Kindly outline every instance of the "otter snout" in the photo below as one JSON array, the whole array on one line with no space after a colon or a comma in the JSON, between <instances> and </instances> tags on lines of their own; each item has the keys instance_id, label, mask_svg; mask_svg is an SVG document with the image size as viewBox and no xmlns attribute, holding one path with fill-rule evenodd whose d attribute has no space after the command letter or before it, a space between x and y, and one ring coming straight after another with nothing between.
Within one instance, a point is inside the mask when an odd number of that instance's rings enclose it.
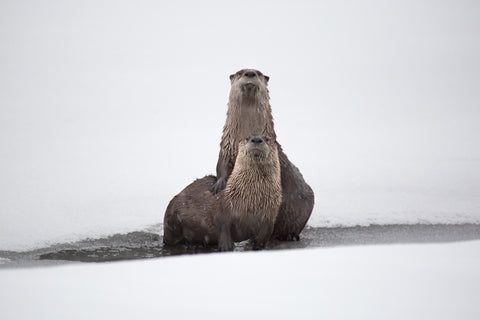
<instances>
[{"instance_id":1,"label":"otter snout","mask_svg":"<svg viewBox=\"0 0 480 320\"><path fill-rule=\"evenodd\" d=\"M264 142L264 139L260 136L254 136L249 138L249 142L256 144L260 144Z\"/></svg>"},{"instance_id":2,"label":"otter snout","mask_svg":"<svg viewBox=\"0 0 480 320\"><path fill-rule=\"evenodd\" d=\"M257 76L256 72L252 70L247 70L249 71L246 71L243 75L248 78L252 78Z\"/></svg>"}]
</instances>

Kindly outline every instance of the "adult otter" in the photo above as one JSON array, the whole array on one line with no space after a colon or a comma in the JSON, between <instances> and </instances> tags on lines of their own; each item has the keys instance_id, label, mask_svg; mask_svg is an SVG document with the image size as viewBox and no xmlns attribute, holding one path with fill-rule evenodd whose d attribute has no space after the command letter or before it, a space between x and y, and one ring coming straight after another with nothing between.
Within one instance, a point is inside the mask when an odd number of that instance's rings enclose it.
<instances>
[{"instance_id":1,"label":"adult otter","mask_svg":"<svg viewBox=\"0 0 480 320\"><path fill-rule=\"evenodd\" d=\"M164 244L218 244L220 251L233 250L233 242L252 239L254 250L263 248L272 235L282 196L279 159L276 142L268 137L258 135L250 137L239 142L237 156L234 168L224 190L219 195L214 196L211 190L216 181L216 177L208 176L196 180L172 199L167 208L164 219Z\"/></svg>"},{"instance_id":2,"label":"adult otter","mask_svg":"<svg viewBox=\"0 0 480 320\"><path fill-rule=\"evenodd\" d=\"M267 88L269 77L256 70L250 69L243 69L230 76L231 86L226 120L220 145L220 151L216 169L217 173L217 180L212 189L214 194L223 190L234 168L234 164L238 151L238 142L251 132L259 132L276 139L271 108L269 101L269 92ZM291 163L277 142L278 153L281 167L281 178L283 194L282 201L275 225L273 236L282 240L298 240L300 233L305 226L311 214L314 203L314 192L305 181L297 167Z\"/></svg>"}]
</instances>

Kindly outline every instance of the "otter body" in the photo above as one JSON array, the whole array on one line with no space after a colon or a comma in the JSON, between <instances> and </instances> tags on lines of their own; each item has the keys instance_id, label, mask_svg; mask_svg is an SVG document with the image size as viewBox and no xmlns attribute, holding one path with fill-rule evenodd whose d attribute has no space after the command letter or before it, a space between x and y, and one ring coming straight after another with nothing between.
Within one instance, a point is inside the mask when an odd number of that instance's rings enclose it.
<instances>
[{"instance_id":1,"label":"otter body","mask_svg":"<svg viewBox=\"0 0 480 320\"><path fill-rule=\"evenodd\" d=\"M218 215L219 237L219 250L233 250L233 242L251 239L253 243L254 249L261 249L272 236L275 223L281 203L282 195L280 171L280 165L276 143L269 138L262 136L255 136L239 142L239 149L233 169L222 195Z\"/></svg>"},{"instance_id":2,"label":"otter body","mask_svg":"<svg viewBox=\"0 0 480 320\"><path fill-rule=\"evenodd\" d=\"M264 75L259 71L251 69L243 69L230 76L231 86L226 120L223 130L217 167L217 180L212 190L215 195L225 188L228 180L234 169L235 160L238 152L238 142L252 132L263 134L276 139L271 108L269 101L269 92L267 86L269 77ZM273 236L282 240L298 240L300 233L306 225L314 206L314 192L305 181L297 167L291 163L277 142L278 154L281 168L282 202L275 224Z\"/></svg>"},{"instance_id":3,"label":"otter body","mask_svg":"<svg viewBox=\"0 0 480 320\"><path fill-rule=\"evenodd\" d=\"M198 244L203 245L216 244L218 241L218 233L215 218L215 214L218 210L218 196L214 196L210 190L216 182L216 178L210 175L196 180L189 185L171 200L165 212L163 225L164 229L164 243L169 245L184 244Z\"/></svg>"},{"instance_id":4,"label":"otter body","mask_svg":"<svg viewBox=\"0 0 480 320\"><path fill-rule=\"evenodd\" d=\"M280 164L276 143L268 137L262 136L252 136L239 142L238 147L238 152L234 168L224 190L215 196L211 191L216 181L215 177L209 176L196 180L171 200L165 214L164 221L164 243L169 244L192 244L211 245L218 244L220 251L233 250L233 243L249 239L253 242L254 249L261 249L272 236L276 219L281 203L282 194L280 172Z\"/></svg>"}]
</instances>

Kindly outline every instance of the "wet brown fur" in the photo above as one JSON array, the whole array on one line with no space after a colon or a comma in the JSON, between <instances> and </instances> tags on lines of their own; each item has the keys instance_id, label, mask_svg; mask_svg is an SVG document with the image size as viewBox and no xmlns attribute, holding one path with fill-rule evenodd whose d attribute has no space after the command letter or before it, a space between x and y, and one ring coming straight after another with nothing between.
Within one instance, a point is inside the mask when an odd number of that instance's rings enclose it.
<instances>
[{"instance_id":1,"label":"wet brown fur","mask_svg":"<svg viewBox=\"0 0 480 320\"><path fill-rule=\"evenodd\" d=\"M218 201L219 195L215 196L210 191L217 179L214 176L210 175L196 180L189 185L171 200L165 212L163 225L164 229L164 243L169 245L186 244L200 244L204 245L215 244L218 242L218 234L214 214L218 209Z\"/></svg>"},{"instance_id":2,"label":"wet brown fur","mask_svg":"<svg viewBox=\"0 0 480 320\"><path fill-rule=\"evenodd\" d=\"M216 179L213 175L198 179L188 186L172 199L167 208L164 219L164 243L172 245L181 243L211 245L219 243L219 250L233 250L233 242L251 239L255 249L263 248L272 235L282 196L279 159L276 142L264 136L254 136L239 142L237 157L233 171L224 190L215 196L211 191ZM252 143L253 139L259 139L264 142Z\"/></svg>"},{"instance_id":3,"label":"wet brown fur","mask_svg":"<svg viewBox=\"0 0 480 320\"><path fill-rule=\"evenodd\" d=\"M237 143L247 135L256 132L264 134L276 139L271 108L269 101L268 81L269 77L264 75L259 71L251 69L243 69L230 76L231 86L226 120L223 130L217 167L217 181L212 189L214 193L220 192L225 186L234 168L234 162L237 156ZM314 206L314 192L305 181L297 167L291 163L277 142L278 153L281 169L281 179L283 194L283 199L275 225L274 236L279 239L286 240L298 240L300 233L306 225Z\"/></svg>"},{"instance_id":4,"label":"wet brown fur","mask_svg":"<svg viewBox=\"0 0 480 320\"><path fill-rule=\"evenodd\" d=\"M265 152L255 156L253 151L247 151L251 143L243 141L239 143L239 149L233 171L229 178L224 190L219 212L219 250L231 250L234 242L251 239L255 249L262 249L273 233L275 221L280 207L282 194L280 171L280 166L276 144L272 141L267 142L270 152Z\"/></svg>"}]
</instances>

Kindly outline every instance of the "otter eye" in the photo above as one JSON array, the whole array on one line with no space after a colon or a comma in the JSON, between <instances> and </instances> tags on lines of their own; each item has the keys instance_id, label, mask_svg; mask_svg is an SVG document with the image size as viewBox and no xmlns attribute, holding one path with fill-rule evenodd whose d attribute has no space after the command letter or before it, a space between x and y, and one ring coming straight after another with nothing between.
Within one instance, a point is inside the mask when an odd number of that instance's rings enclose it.
<instances>
[{"instance_id":1,"label":"otter eye","mask_svg":"<svg viewBox=\"0 0 480 320\"><path fill-rule=\"evenodd\" d=\"M245 138L245 141L248 142L249 141L249 137Z\"/></svg>"}]
</instances>

